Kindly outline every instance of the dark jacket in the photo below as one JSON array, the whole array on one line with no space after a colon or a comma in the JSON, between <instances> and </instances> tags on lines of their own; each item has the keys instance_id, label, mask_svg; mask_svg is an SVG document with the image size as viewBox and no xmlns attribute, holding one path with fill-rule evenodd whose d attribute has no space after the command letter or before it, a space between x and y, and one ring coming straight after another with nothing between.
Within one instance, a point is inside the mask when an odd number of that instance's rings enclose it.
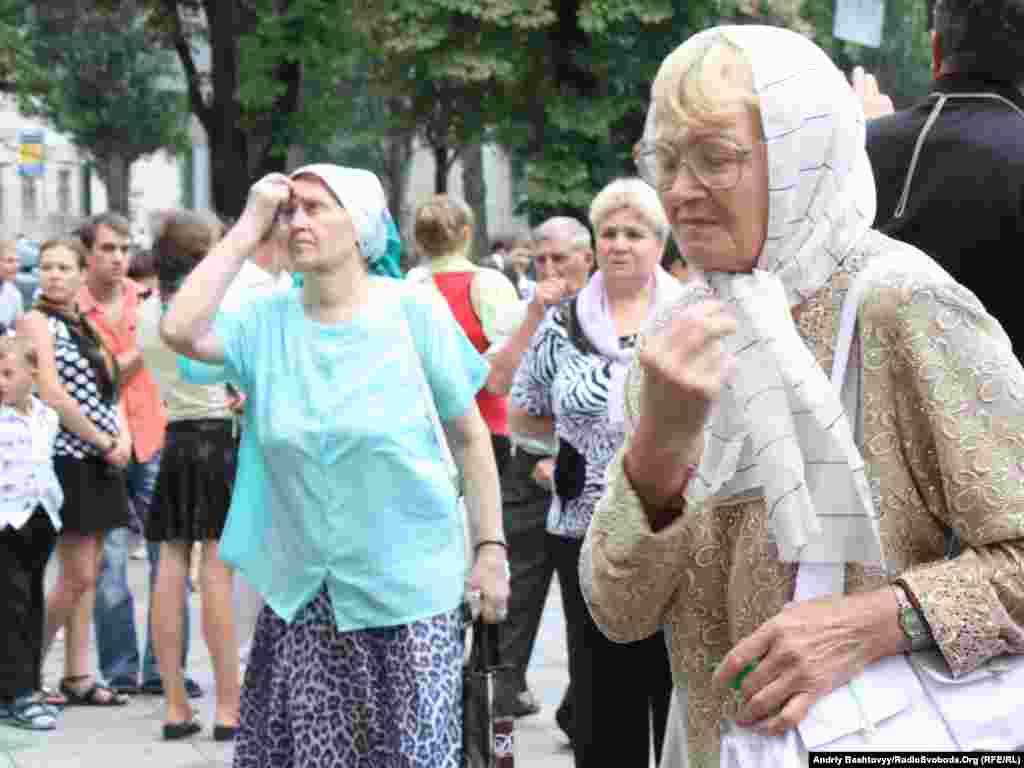
<instances>
[{"instance_id":1,"label":"dark jacket","mask_svg":"<svg viewBox=\"0 0 1024 768\"><path fill-rule=\"evenodd\" d=\"M1024 292L1017 276L1024 259L1024 116L997 100L948 100L924 142L915 171L905 212L898 220L894 217L917 139L936 102L933 97L909 109L868 122L867 147L875 175L878 192L878 212L874 226L901 240L911 243L935 258L956 280L974 292L1011 337L1018 357L1024 349ZM995 92L1024 109L1024 94L1014 86L961 76L946 76L935 82L935 93Z\"/></svg>"}]
</instances>

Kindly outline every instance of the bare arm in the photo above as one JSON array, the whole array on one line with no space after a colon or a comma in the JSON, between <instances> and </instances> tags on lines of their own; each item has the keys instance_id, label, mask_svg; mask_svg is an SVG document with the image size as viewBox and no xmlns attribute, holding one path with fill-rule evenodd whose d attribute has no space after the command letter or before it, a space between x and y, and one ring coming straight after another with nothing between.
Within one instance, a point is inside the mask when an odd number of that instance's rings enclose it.
<instances>
[{"instance_id":1,"label":"bare arm","mask_svg":"<svg viewBox=\"0 0 1024 768\"><path fill-rule=\"evenodd\" d=\"M527 350L534 331L538 328L543 319L543 314L538 317L533 316L532 303L524 320L515 333L505 341L490 360L491 369L486 384L486 389L494 394L506 396L510 393L515 372L523 355Z\"/></svg>"},{"instance_id":2,"label":"bare arm","mask_svg":"<svg viewBox=\"0 0 1024 768\"><path fill-rule=\"evenodd\" d=\"M491 359L491 371L486 384L488 390L497 395L508 395L511 389L515 372L528 348L532 337L543 321L548 308L558 303L564 296L567 290L566 281L556 278L538 284L533 300L529 304L524 320L514 334L505 341L499 350Z\"/></svg>"},{"instance_id":3,"label":"bare arm","mask_svg":"<svg viewBox=\"0 0 1024 768\"><path fill-rule=\"evenodd\" d=\"M98 428L82 411L77 402L64 388L60 381L56 366L53 341L48 326L46 317L37 311L30 311L19 319L17 326L18 334L29 338L38 356L38 388L40 397L58 413L62 426L82 440L95 446L102 451L109 447L110 436Z\"/></svg>"},{"instance_id":4,"label":"bare arm","mask_svg":"<svg viewBox=\"0 0 1024 768\"><path fill-rule=\"evenodd\" d=\"M222 363L224 359L223 347L213 330L214 318L228 288L248 256L253 251L270 227L277 208L288 200L290 188L287 178L280 174L270 174L253 185L245 210L237 223L190 274L175 295L161 323L161 336L170 347L180 354L209 363Z\"/></svg>"},{"instance_id":5,"label":"bare arm","mask_svg":"<svg viewBox=\"0 0 1024 768\"><path fill-rule=\"evenodd\" d=\"M475 404L466 413L450 421L444 422L444 430L456 462L463 476L465 499L474 544L484 540L504 540L499 482L490 434Z\"/></svg>"},{"instance_id":6,"label":"bare arm","mask_svg":"<svg viewBox=\"0 0 1024 768\"><path fill-rule=\"evenodd\" d=\"M471 536L476 554L469 585L481 591L484 620L495 622L507 604L509 591L505 548L497 545L480 546L480 542L505 542L502 518L499 480L489 432L474 402L464 415L444 423L444 429L456 462L462 472L464 480L465 501Z\"/></svg>"}]
</instances>

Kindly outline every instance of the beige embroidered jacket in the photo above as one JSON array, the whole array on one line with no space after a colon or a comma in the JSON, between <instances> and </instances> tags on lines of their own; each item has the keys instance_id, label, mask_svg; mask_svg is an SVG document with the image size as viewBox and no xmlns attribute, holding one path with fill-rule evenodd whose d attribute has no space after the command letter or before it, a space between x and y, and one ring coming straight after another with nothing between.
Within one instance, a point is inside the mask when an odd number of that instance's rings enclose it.
<instances>
[{"instance_id":1,"label":"beige embroidered jacket","mask_svg":"<svg viewBox=\"0 0 1024 768\"><path fill-rule=\"evenodd\" d=\"M851 261L861 266L878 257L895 266L873 271L859 307L859 352L861 361L863 450L879 512L885 552L896 579L915 595L954 676L966 673L997 654L1024 653L1024 373L1003 331L967 289L899 269L902 244L872 231ZM608 469L608 490L597 506L584 546L580 573L594 618L611 639L633 641L666 626L675 685L688 689L686 718L690 766L717 766L721 720L734 712L735 702L711 688L714 667L736 643L778 612L793 595L796 565L780 563L768 532L764 502L761 498L727 499L688 509L669 527L653 534L640 502L623 472L621 450ZM840 310L854 267L840 272L803 307L796 324L825 371L830 370ZM887 581L881 570L848 565L847 591L875 589ZM635 421L644 375L634 366L627 385L627 409ZM951 560L944 559L950 530L961 540L962 552Z\"/></svg>"}]
</instances>

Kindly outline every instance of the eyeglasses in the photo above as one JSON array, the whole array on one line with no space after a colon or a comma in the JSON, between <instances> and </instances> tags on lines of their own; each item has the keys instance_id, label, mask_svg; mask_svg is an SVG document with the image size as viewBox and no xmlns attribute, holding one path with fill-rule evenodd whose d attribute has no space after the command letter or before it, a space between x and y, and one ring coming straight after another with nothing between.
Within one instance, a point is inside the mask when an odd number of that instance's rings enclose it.
<instances>
[{"instance_id":1,"label":"eyeglasses","mask_svg":"<svg viewBox=\"0 0 1024 768\"><path fill-rule=\"evenodd\" d=\"M710 139L690 144L683 144L666 141L637 142L632 154L640 176L657 190L664 192L672 187L680 171L684 166L705 188L713 190L729 190L736 186L741 178L743 166L753 150L724 139Z\"/></svg>"}]
</instances>

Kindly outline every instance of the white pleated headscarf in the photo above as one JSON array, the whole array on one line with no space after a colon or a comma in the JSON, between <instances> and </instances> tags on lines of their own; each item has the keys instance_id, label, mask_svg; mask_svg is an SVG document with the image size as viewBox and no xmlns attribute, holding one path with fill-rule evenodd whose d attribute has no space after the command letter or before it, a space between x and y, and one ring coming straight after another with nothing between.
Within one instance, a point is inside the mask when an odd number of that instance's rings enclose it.
<instances>
[{"instance_id":1,"label":"white pleated headscarf","mask_svg":"<svg viewBox=\"0 0 1024 768\"><path fill-rule=\"evenodd\" d=\"M734 309L740 330L723 343L736 358L738 367L708 419L703 459L686 492L689 504L749 492L764 493L772 532L783 562L881 562L882 556L876 516L862 460L838 395L796 330L790 311L825 285L869 229L875 214L875 187L865 147L865 123L861 105L843 75L817 46L796 33L775 27L739 26L714 28L690 38L684 45L706 45L713 35L723 35L744 52L752 68L768 156L769 214L767 238L753 273L705 273L712 292ZM707 286L695 285L674 309L691 302ZM650 140L659 116L652 104L645 137ZM653 328L663 326L673 311L661 313Z\"/></svg>"}]
</instances>

